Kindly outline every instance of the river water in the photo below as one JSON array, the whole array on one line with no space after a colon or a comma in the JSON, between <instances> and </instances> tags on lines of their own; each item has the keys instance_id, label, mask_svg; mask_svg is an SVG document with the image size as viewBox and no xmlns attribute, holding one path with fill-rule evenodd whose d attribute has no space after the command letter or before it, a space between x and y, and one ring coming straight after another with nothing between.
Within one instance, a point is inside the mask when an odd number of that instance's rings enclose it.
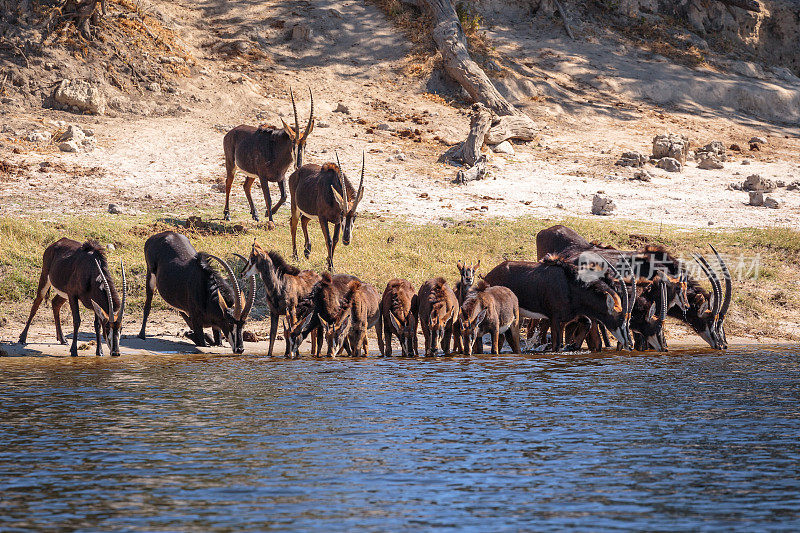
<instances>
[{"instance_id":1,"label":"river water","mask_svg":"<svg viewBox=\"0 0 800 533\"><path fill-rule=\"evenodd\" d=\"M160 356L156 357L0 359L0 530L345 530L452 529L479 531L530 530L798 530L800 519L800 348L758 348L730 349L726 354L674 353L669 355L551 356L513 356L435 359L287 360L256 357Z\"/></svg>"}]
</instances>

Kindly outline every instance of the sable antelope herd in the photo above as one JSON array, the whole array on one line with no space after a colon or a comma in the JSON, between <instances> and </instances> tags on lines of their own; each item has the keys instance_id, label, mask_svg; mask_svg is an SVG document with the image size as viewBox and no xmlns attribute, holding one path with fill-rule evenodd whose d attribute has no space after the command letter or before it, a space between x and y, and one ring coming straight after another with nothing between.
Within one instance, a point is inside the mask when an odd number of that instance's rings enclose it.
<instances>
[{"instance_id":1,"label":"sable antelope herd","mask_svg":"<svg viewBox=\"0 0 800 533\"><path fill-rule=\"evenodd\" d=\"M668 315L689 326L713 349L727 349L724 321L732 300L732 276L723 259L711 245L722 279L704 255L693 255L711 286L711 293L689 274L688 266L662 247L649 245L637 250L618 250L589 240L561 224L542 230L536 236L538 261L504 261L479 277L480 263L457 262L460 278L452 289L444 277L432 277L416 290L408 279L390 279L381 295L375 287L351 274L334 273L334 252L341 232L343 245L350 245L358 207L363 198L366 163L363 152L358 189L350 182L339 163L302 164L306 142L314 127L313 104L305 131L301 132L294 96L290 93L294 114L294 129L283 121L283 128L236 126L223 139L227 175L224 217L230 219L229 198L236 167L246 173L244 189L254 220L259 218L249 189L258 176L267 203L268 229L274 228L272 216L286 200L286 170L295 163L289 179L293 260L297 261L296 228L301 223L305 239L304 254L308 259L312 250L306 225L317 216L326 242L328 272L319 273L289 264L279 253L253 243L248 257L231 252L244 263L239 276L226 260L195 249L186 236L168 230L148 238L144 245L146 296L139 338L143 339L155 291L177 312L191 329L190 338L198 346L221 345L224 336L234 354L244 353L244 327L255 302L257 274L264 285L270 319L268 356L272 356L281 316L287 357L299 357L301 343L311 335L311 354L321 356L324 343L329 357L370 355L368 332L375 328L380 356L391 356L393 335L399 342L401 356L419 356L418 329L423 333L425 356L484 353L484 336L489 336L491 353L498 354L507 342L512 353L521 352L520 328L527 322L527 345L555 351L610 348L608 332L617 340L617 349L667 351L665 328ZM66 344L60 325L60 308L69 301L73 319L72 356L76 356L81 304L95 312L96 355L102 355L101 330L112 356L120 355L119 344L127 294L126 270L121 263L122 297L117 293L103 249L94 240L81 243L63 237L44 251L41 273L32 310L18 342L25 345L31 321L51 288L56 292L52 302L57 341ZM282 198L272 207L268 183L277 182ZM218 262L225 276L211 266Z\"/></svg>"}]
</instances>

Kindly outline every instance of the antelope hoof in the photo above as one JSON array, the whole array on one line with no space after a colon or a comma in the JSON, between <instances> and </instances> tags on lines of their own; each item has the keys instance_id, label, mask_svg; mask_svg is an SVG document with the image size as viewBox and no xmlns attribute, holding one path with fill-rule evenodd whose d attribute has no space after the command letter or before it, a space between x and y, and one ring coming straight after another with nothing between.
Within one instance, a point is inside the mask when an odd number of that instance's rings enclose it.
<instances>
[{"instance_id":1,"label":"antelope hoof","mask_svg":"<svg viewBox=\"0 0 800 533\"><path fill-rule=\"evenodd\" d=\"M252 218L253 218L255 222L259 222L260 220L259 216L258 216L257 212L253 211L252 213L251 211Z\"/></svg>"},{"instance_id":2,"label":"antelope hoof","mask_svg":"<svg viewBox=\"0 0 800 533\"><path fill-rule=\"evenodd\" d=\"M146 336L144 332L140 332L137 336L139 339L146 340Z\"/></svg>"},{"instance_id":3,"label":"antelope hoof","mask_svg":"<svg viewBox=\"0 0 800 533\"><path fill-rule=\"evenodd\" d=\"M309 259L311 254L311 248L310 244L309 244L304 247L304 255L306 259Z\"/></svg>"},{"instance_id":4,"label":"antelope hoof","mask_svg":"<svg viewBox=\"0 0 800 533\"><path fill-rule=\"evenodd\" d=\"M292 260L295 261L299 261L299 257L296 251L297 250L295 250L292 255Z\"/></svg>"},{"instance_id":5,"label":"antelope hoof","mask_svg":"<svg viewBox=\"0 0 800 533\"><path fill-rule=\"evenodd\" d=\"M270 231L275 229L275 223L271 220L270 220L267 225L267 229L270 230Z\"/></svg>"},{"instance_id":6,"label":"antelope hoof","mask_svg":"<svg viewBox=\"0 0 800 533\"><path fill-rule=\"evenodd\" d=\"M26 340L27 336L28 335L24 334L20 336L18 342L20 345L24 345L27 344Z\"/></svg>"},{"instance_id":7,"label":"antelope hoof","mask_svg":"<svg viewBox=\"0 0 800 533\"><path fill-rule=\"evenodd\" d=\"M231 219L229 211L225 211L224 214L224 220L227 221L231 221Z\"/></svg>"},{"instance_id":8,"label":"antelope hoof","mask_svg":"<svg viewBox=\"0 0 800 533\"><path fill-rule=\"evenodd\" d=\"M77 346L75 346L73 345L70 350L70 356L74 357L78 357L78 353Z\"/></svg>"}]
</instances>

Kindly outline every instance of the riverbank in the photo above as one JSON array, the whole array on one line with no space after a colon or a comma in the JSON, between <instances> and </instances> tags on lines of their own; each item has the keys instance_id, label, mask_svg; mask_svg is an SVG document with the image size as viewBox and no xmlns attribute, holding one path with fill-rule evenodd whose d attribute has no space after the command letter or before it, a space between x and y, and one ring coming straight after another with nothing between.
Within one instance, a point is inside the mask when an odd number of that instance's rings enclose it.
<instances>
[{"instance_id":1,"label":"riverbank","mask_svg":"<svg viewBox=\"0 0 800 533\"><path fill-rule=\"evenodd\" d=\"M334 260L339 271L355 274L382 291L389 279L403 276L416 285L441 274L453 283L458 280L456 262L462 259L468 262L481 261L483 274L504 259L536 259L535 236L539 230L560 222L588 237L619 248L635 249L647 243L664 245L679 257L690 258L693 252L711 253L706 243L713 243L726 258L735 278L733 302L726 324L727 333L743 342L800 341L800 300L797 289L800 284L800 232L786 228L718 230L692 230L637 221L526 218L415 224L399 219L366 214L358 218L351 246L338 246ZM91 237L109 248L108 256L116 282L120 283L119 261L123 259L128 275L129 291L124 333L132 335L139 331L144 295L144 259L142 249L147 236L169 229L187 234L196 248L226 257L236 266L232 252L247 255L254 240L290 258L291 244L287 210L279 214L275 231L267 231L264 223L224 223L216 212L198 212L193 226L188 228L186 212L153 212L134 215L72 216L41 217L34 219L0 217L0 339L6 347L17 339L29 312L41 267L41 257L45 247L64 235L81 241ZM173 337L186 330L184 322L157 296L147 330L154 335ZM268 323L261 282L248 328L258 341L267 339ZM299 261L299 267L325 270L325 246L319 227L311 223L312 257ZM29 336L32 343L53 341L52 315L49 308L39 309ZM701 340L676 322L670 321L667 331L669 341L703 345ZM62 313L66 331L70 331L70 313ZM89 333L92 327L85 321L81 331Z\"/></svg>"}]
</instances>

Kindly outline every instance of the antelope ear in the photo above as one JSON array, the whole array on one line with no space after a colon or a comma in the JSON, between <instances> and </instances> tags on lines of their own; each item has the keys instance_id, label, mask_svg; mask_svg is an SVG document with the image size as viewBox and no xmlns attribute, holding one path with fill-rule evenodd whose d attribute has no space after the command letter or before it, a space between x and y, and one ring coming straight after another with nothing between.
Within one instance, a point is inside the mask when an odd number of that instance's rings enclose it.
<instances>
[{"instance_id":1,"label":"antelope ear","mask_svg":"<svg viewBox=\"0 0 800 533\"><path fill-rule=\"evenodd\" d=\"M341 321L339 325L341 329L344 329L348 327L350 320L351 316L348 312L343 319Z\"/></svg>"},{"instance_id":2,"label":"antelope ear","mask_svg":"<svg viewBox=\"0 0 800 533\"><path fill-rule=\"evenodd\" d=\"M460 273L461 272L462 272L464 268L464 264L460 259L457 263L457 267Z\"/></svg>"},{"instance_id":3,"label":"antelope ear","mask_svg":"<svg viewBox=\"0 0 800 533\"><path fill-rule=\"evenodd\" d=\"M342 196L335 189L333 185L331 185L331 189L333 193L335 199L340 208L345 212L346 208L344 200Z\"/></svg>"},{"instance_id":4,"label":"antelope ear","mask_svg":"<svg viewBox=\"0 0 800 533\"><path fill-rule=\"evenodd\" d=\"M473 269L476 273L479 268L481 263L481 262L479 259L478 262L474 265Z\"/></svg>"},{"instance_id":5,"label":"antelope ear","mask_svg":"<svg viewBox=\"0 0 800 533\"><path fill-rule=\"evenodd\" d=\"M288 134L292 141L294 142L297 136L293 129L281 118L281 123L282 121L284 131Z\"/></svg>"},{"instance_id":6,"label":"antelope ear","mask_svg":"<svg viewBox=\"0 0 800 533\"><path fill-rule=\"evenodd\" d=\"M657 319L656 315L657 309L656 303L652 303L650 308L648 312L648 319L647 317L648 322L652 323L656 321Z\"/></svg>"},{"instance_id":7,"label":"antelope ear","mask_svg":"<svg viewBox=\"0 0 800 533\"><path fill-rule=\"evenodd\" d=\"M614 298L609 294L607 292L607 296L606 300L607 306L609 313L612 313L616 311L616 306Z\"/></svg>"},{"instance_id":8,"label":"antelope ear","mask_svg":"<svg viewBox=\"0 0 800 533\"><path fill-rule=\"evenodd\" d=\"M220 290L217 290L217 294L218 300L220 307L223 311L227 311L228 307L223 297Z\"/></svg>"},{"instance_id":9,"label":"antelope ear","mask_svg":"<svg viewBox=\"0 0 800 533\"><path fill-rule=\"evenodd\" d=\"M389 312L390 322L395 331L398 335L401 331L401 327L399 321L393 312Z\"/></svg>"},{"instance_id":10,"label":"antelope ear","mask_svg":"<svg viewBox=\"0 0 800 533\"><path fill-rule=\"evenodd\" d=\"M480 325L485 318L487 314L487 310L483 309L479 314L476 319L476 325Z\"/></svg>"},{"instance_id":11,"label":"antelope ear","mask_svg":"<svg viewBox=\"0 0 800 533\"><path fill-rule=\"evenodd\" d=\"M91 301L95 314L104 321L108 321L109 319L109 315L93 300L91 300Z\"/></svg>"},{"instance_id":12,"label":"antelope ear","mask_svg":"<svg viewBox=\"0 0 800 533\"><path fill-rule=\"evenodd\" d=\"M308 329L311 322L313 318L314 313L312 312L313 313L309 313L303 321L301 329L301 332L305 332ZM324 325L324 321L323 321L320 316L320 320Z\"/></svg>"}]
</instances>

